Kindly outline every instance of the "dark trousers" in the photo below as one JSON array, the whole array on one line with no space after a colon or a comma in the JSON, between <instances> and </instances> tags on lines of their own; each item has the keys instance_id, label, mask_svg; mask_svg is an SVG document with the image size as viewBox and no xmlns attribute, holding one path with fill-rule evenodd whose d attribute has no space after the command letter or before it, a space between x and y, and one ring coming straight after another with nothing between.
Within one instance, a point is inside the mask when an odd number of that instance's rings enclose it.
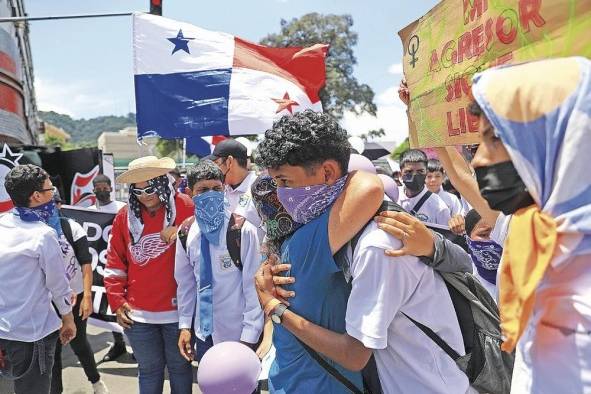
<instances>
[{"instance_id":1,"label":"dark trousers","mask_svg":"<svg viewBox=\"0 0 591 394\"><path fill-rule=\"evenodd\" d=\"M122 333L117 332L113 331L112 333L114 340L114 345L121 345L125 346L125 343L124 338Z\"/></svg>"},{"instance_id":2,"label":"dark trousers","mask_svg":"<svg viewBox=\"0 0 591 394\"><path fill-rule=\"evenodd\" d=\"M94 353L88 341L86 333L87 325L87 320L83 320L79 315L80 306L83 296L82 292L77 298L76 303L72 310L77 331L76 337L70 343L71 347L81 364L88 379L91 383L95 383L100 380L100 377L94 357ZM61 360L62 346L59 342L56 347L55 356L55 360L52 371L52 375L51 394L57 394L62 393L63 389L62 380L62 358Z\"/></svg>"},{"instance_id":3,"label":"dark trousers","mask_svg":"<svg viewBox=\"0 0 591 394\"><path fill-rule=\"evenodd\" d=\"M55 348L58 341L59 332L57 331L36 342L24 342L0 339L0 350L5 351L5 360L7 364L6 371L9 378L15 379L14 384L15 394L28 394L32 393L45 394L49 393L51 382L51 370L53 365Z\"/></svg>"}]
</instances>

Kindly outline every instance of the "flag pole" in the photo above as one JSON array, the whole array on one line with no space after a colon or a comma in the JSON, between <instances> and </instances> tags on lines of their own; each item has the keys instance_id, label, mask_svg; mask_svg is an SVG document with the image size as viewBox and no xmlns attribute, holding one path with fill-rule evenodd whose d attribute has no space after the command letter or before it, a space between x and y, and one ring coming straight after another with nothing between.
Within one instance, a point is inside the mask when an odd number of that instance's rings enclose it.
<instances>
[{"instance_id":1,"label":"flag pole","mask_svg":"<svg viewBox=\"0 0 591 394\"><path fill-rule=\"evenodd\" d=\"M183 146L182 163L182 168L185 169L186 169L186 156L187 150L186 152L187 143L187 139L185 138L183 138Z\"/></svg>"},{"instance_id":2,"label":"flag pole","mask_svg":"<svg viewBox=\"0 0 591 394\"><path fill-rule=\"evenodd\" d=\"M37 21L53 20L74 19L89 18L110 17L129 16L134 14L131 12L127 12L123 13L118 13L96 14L67 15L55 16L29 17L30 16L16 17L8 17L0 18L0 23L5 22Z\"/></svg>"}]
</instances>

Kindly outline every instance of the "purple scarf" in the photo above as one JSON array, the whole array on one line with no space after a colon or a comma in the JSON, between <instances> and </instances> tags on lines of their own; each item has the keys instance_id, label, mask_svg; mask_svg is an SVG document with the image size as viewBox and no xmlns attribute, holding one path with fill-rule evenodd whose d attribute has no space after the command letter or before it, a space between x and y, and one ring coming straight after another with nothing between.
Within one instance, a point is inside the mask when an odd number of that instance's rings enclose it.
<instances>
[{"instance_id":1,"label":"purple scarf","mask_svg":"<svg viewBox=\"0 0 591 394\"><path fill-rule=\"evenodd\" d=\"M466 236L466 239L470 254L480 276L492 284L496 285L497 270L500 262L503 250L502 246L491 240L485 241L475 241Z\"/></svg>"},{"instance_id":2,"label":"purple scarf","mask_svg":"<svg viewBox=\"0 0 591 394\"><path fill-rule=\"evenodd\" d=\"M320 184L295 188L281 187L277 187L277 195L279 200L286 210L295 221L299 223L305 224L319 216L329 207L334 203L343 190L347 179L347 174L337 180L333 185Z\"/></svg>"}]
</instances>

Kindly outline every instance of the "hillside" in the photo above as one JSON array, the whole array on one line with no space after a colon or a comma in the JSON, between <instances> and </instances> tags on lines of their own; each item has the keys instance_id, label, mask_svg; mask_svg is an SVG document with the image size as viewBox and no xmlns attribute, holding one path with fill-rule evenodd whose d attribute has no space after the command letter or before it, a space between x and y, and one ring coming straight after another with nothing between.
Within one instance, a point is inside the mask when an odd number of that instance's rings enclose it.
<instances>
[{"instance_id":1,"label":"hillside","mask_svg":"<svg viewBox=\"0 0 591 394\"><path fill-rule=\"evenodd\" d=\"M96 146L99 135L105 131L118 131L126 127L136 126L135 118L135 114L131 113L126 116L103 116L90 119L74 119L67 115L61 114L51 111L48 112L40 111L39 116L42 120L63 129L71 135L73 144L84 146Z\"/></svg>"}]
</instances>

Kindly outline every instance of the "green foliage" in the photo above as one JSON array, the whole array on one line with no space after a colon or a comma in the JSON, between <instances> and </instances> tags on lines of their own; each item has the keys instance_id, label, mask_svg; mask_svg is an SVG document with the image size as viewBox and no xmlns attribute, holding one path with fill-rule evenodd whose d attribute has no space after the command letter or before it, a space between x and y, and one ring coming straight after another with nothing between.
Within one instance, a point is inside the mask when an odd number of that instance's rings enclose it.
<instances>
[{"instance_id":1,"label":"green foliage","mask_svg":"<svg viewBox=\"0 0 591 394\"><path fill-rule=\"evenodd\" d=\"M368 85L359 83L353 75L353 67L357 62L352 49L357 44L358 34L351 30L354 21L350 15L324 15L316 13L311 13L289 21L281 20L281 29L280 33L268 35L261 40L261 44L276 47L299 46L309 46L320 43L330 45L328 56L326 60L326 87L320 91L320 97L324 111L340 119L345 111L352 111L357 114L366 113L376 116L377 106L373 103L374 92Z\"/></svg>"},{"instance_id":2,"label":"green foliage","mask_svg":"<svg viewBox=\"0 0 591 394\"><path fill-rule=\"evenodd\" d=\"M63 139L58 137L52 136L47 136L46 134L45 139L45 145L48 146L54 147L58 147L65 151L79 148L79 146L70 142L67 142Z\"/></svg>"},{"instance_id":3,"label":"green foliage","mask_svg":"<svg viewBox=\"0 0 591 394\"><path fill-rule=\"evenodd\" d=\"M156 149L159 155L159 157L163 157L167 156L173 158L180 157L182 150L182 145L176 140L159 139L156 145Z\"/></svg>"},{"instance_id":4,"label":"green foliage","mask_svg":"<svg viewBox=\"0 0 591 394\"><path fill-rule=\"evenodd\" d=\"M38 116L44 121L50 123L64 130L71 135L71 143L75 145L87 147L95 147L97 144L97 140L101 133L106 131L115 132L127 127L136 126L135 114L130 113L126 116L105 116L89 119L73 119L69 116L51 111L48 112L40 111Z\"/></svg>"},{"instance_id":5,"label":"green foliage","mask_svg":"<svg viewBox=\"0 0 591 394\"><path fill-rule=\"evenodd\" d=\"M396 160L399 160L401 154L406 151L410 149L409 139L408 137L399 145L398 145L396 149L392 152L391 157Z\"/></svg>"},{"instance_id":6,"label":"green foliage","mask_svg":"<svg viewBox=\"0 0 591 394\"><path fill-rule=\"evenodd\" d=\"M366 133L359 135L359 136L365 143L369 140L380 137L385 136L385 129L381 128L376 130L371 130Z\"/></svg>"}]
</instances>

